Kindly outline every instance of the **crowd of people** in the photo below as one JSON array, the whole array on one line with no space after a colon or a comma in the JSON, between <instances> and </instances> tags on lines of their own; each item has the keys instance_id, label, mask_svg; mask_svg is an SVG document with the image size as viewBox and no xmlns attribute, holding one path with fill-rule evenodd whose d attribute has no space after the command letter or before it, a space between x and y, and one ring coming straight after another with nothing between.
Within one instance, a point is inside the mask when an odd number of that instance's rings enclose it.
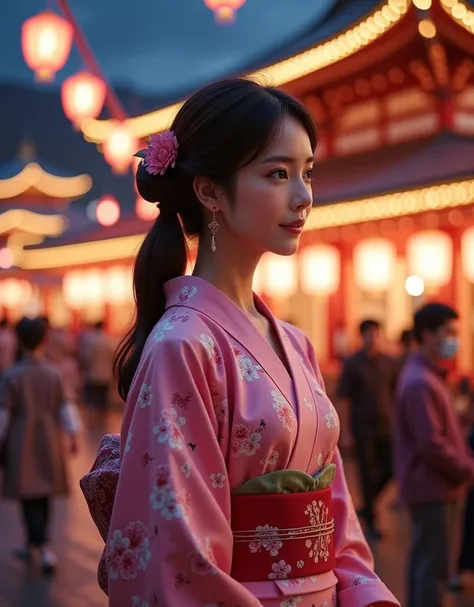
<instances>
[{"instance_id":1,"label":"crowd of people","mask_svg":"<svg viewBox=\"0 0 474 607\"><path fill-rule=\"evenodd\" d=\"M468 487L474 485L474 430L472 413L474 401L468 378L450 380L451 362L458 353L458 316L454 309L439 303L429 303L415 313L413 328L403 332L400 342L401 352L396 359L381 350L381 326L376 320L366 319L360 325L362 348L344 361L338 392L345 430L341 440L346 447L352 447L358 464L363 504L360 515L366 526L366 535L375 541L384 537L376 522L375 506L381 493L393 477L397 483L400 503L408 510L411 520L411 544L408 564L407 607L441 607L442 594L451 575L451 589L471 586L474 568L474 493L469 491L461 526L461 511ZM456 406L460 397L463 407Z\"/></svg>"}]
</instances>

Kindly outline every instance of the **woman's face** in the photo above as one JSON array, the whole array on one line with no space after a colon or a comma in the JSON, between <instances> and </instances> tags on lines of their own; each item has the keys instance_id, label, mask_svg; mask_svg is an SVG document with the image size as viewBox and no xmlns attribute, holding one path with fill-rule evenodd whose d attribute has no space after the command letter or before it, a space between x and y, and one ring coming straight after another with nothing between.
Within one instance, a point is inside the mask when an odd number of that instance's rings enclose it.
<instances>
[{"instance_id":1,"label":"woman's face","mask_svg":"<svg viewBox=\"0 0 474 607\"><path fill-rule=\"evenodd\" d=\"M241 250L259 254L270 252L282 255L291 255L297 251L302 230L311 208L312 202L311 178L313 162L313 153L308 135L302 125L295 119L289 116L284 119L277 137L261 156L238 172L236 182L233 204L221 209L224 216L227 230L239 243Z\"/></svg>"}]
</instances>

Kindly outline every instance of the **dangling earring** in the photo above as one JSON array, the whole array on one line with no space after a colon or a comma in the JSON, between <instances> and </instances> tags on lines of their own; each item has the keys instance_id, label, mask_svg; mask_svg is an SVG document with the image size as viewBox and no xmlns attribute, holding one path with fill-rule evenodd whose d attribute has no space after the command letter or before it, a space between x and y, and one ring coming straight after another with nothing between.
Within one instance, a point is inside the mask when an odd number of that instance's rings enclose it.
<instances>
[{"instance_id":1,"label":"dangling earring","mask_svg":"<svg viewBox=\"0 0 474 607\"><path fill-rule=\"evenodd\" d=\"M216 252L216 242L215 237L217 232L219 228L219 224L216 219L216 213L217 209L215 206L213 209L213 217L212 222L207 226L210 228L212 236L211 243L211 248L212 252Z\"/></svg>"}]
</instances>

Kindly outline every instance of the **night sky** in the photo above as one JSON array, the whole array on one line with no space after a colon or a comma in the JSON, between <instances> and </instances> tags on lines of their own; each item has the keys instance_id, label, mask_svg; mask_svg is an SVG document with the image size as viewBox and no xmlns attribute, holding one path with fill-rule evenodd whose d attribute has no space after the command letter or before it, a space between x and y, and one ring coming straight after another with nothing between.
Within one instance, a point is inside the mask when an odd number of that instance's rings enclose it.
<instances>
[{"instance_id":1,"label":"night sky","mask_svg":"<svg viewBox=\"0 0 474 607\"><path fill-rule=\"evenodd\" d=\"M145 93L171 94L195 83L227 75L254 58L266 53L294 36L326 13L337 0L248 0L239 12L236 25L224 27L215 24L213 13L204 5L203 0L76 0L70 0L70 5L86 35L106 75L113 83L123 85ZM21 51L20 38L21 23L27 18L46 8L47 0L21 0L17 2L4 0L0 5L0 82L33 83L33 75L24 62ZM74 49L65 68L58 74L57 83L82 67L78 52Z\"/></svg>"}]
</instances>

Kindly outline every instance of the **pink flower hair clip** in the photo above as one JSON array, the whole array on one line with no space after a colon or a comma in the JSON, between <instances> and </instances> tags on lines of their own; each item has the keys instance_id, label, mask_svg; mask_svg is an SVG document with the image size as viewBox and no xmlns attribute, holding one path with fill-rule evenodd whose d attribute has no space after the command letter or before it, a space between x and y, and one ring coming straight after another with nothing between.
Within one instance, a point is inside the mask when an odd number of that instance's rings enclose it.
<instances>
[{"instance_id":1,"label":"pink flower hair clip","mask_svg":"<svg viewBox=\"0 0 474 607\"><path fill-rule=\"evenodd\" d=\"M167 130L162 133L151 135L147 148L138 151L135 156L143 159L143 164L147 172L152 175L164 175L168 168L174 168L176 164L178 149L179 145L176 136L172 130Z\"/></svg>"}]
</instances>

